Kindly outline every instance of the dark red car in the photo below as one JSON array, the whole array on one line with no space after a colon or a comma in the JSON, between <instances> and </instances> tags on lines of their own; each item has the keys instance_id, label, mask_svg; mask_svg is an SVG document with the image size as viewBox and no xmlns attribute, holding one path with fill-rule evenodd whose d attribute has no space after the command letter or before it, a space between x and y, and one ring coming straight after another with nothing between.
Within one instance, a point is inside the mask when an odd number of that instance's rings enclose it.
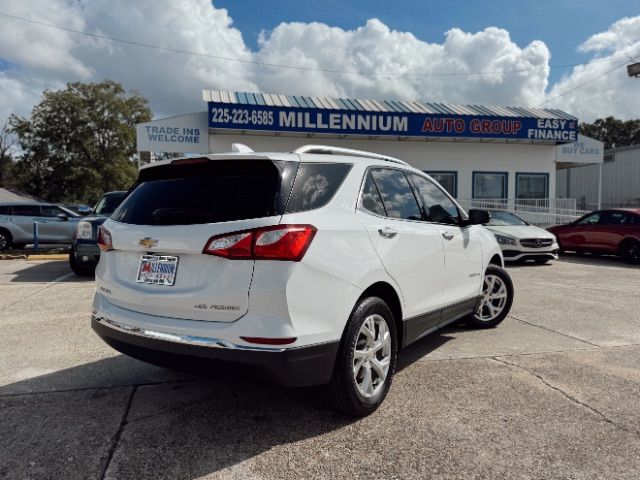
<instances>
[{"instance_id":1,"label":"dark red car","mask_svg":"<svg viewBox=\"0 0 640 480\"><path fill-rule=\"evenodd\" d=\"M614 209L595 211L584 216L570 224L551 227L547 230L556 235L561 251L572 251L620 255L627 260L634 263L640 263L640 208L636 209Z\"/></svg>"}]
</instances>

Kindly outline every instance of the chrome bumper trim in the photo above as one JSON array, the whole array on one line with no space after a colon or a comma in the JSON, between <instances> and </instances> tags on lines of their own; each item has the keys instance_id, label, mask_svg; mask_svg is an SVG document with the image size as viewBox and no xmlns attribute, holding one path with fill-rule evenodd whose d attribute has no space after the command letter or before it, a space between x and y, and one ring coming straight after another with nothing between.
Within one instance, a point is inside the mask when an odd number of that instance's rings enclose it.
<instances>
[{"instance_id":1,"label":"chrome bumper trim","mask_svg":"<svg viewBox=\"0 0 640 480\"><path fill-rule=\"evenodd\" d=\"M249 347L235 344L226 340L216 338L186 335L180 335L141 328L124 324L105 317L92 314L91 320L118 331L129 334L157 340L162 340L177 343L214 348L253 351L282 352L286 348L260 347Z\"/></svg>"}]
</instances>

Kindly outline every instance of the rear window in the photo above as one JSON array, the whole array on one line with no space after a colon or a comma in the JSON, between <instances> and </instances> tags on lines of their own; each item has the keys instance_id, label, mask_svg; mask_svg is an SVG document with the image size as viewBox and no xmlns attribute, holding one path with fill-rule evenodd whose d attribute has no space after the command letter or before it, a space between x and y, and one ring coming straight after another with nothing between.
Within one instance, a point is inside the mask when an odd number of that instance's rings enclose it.
<instances>
[{"instance_id":1,"label":"rear window","mask_svg":"<svg viewBox=\"0 0 640 480\"><path fill-rule=\"evenodd\" d=\"M351 167L351 164L329 163L300 163L286 211L287 213L291 213L309 210L319 208L327 204L336 192L344 180Z\"/></svg>"},{"instance_id":2,"label":"rear window","mask_svg":"<svg viewBox=\"0 0 640 480\"><path fill-rule=\"evenodd\" d=\"M180 225L213 223L281 215L287 199L297 164L292 161L244 160L217 160L191 164L168 165L142 170L138 182L129 195L113 214L112 219L123 223L141 225Z\"/></svg>"},{"instance_id":3,"label":"rear window","mask_svg":"<svg viewBox=\"0 0 640 480\"><path fill-rule=\"evenodd\" d=\"M112 214L122 201L126 195L126 193L122 193L114 194L110 194L104 195L95 208L93 213L97 215L102 215L104 216Z\"/></svg>"}]
</instances>

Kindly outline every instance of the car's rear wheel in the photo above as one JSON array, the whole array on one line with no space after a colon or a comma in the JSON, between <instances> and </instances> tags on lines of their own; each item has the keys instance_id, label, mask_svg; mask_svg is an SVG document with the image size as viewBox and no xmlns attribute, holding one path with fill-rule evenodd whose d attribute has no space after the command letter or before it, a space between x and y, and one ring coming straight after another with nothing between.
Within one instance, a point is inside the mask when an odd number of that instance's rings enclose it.
<instances>
[{"instance_id":1,"label":"car's rear wheel","mask_svg":"<svg viewBox=\"0 0 640 480\"><path fill-rule=\"evenodd\" d=\"M11 247L12 239L11 235L8 231L4 229L0 229L0 251L5 250Z\"/></svg>"},{"instance_id":2,"label":"car's rear wheel","mask_svg":"<svg viewBox=\"0 0 640 480\"><path fill-rule=\"evenodd\" d=\"M359 301L352 313L345 329L338 353L331 383L325 387L325 394L330 405L347 414L357 416L364 416L373 412L381 405L389 390L395 370L398 346L397 334L393 316L387 304L378 297L368 297Z\"/></svg>"},{"instance_id":3,"label":"car's rear wheel","mask_svg":"<svg viewBox=\"0 0 640 480\"><path fill-rule=\"evenodd\" d=\"M632 239L627 240L623 241L619 248L620 254L626 261L631 263L636 264L640 263L640 242Z\"/></svg>"},{"instance_id":4,"label":"car's rear wheel","mask_svg":"<svg viewBox=\"0 0 640 480\"><path fill-rule=\"evenodd\" d=\"M69 264L71 269L76 275L83 276L93 276L95 273L95 267L83 265L79 264L76 258L74 249L72 247L69 253Z\"/></svg>"},{"instance_id":5,"label":"car's rear wheel","mask_svg":"<svg viewBox=\"0 0 640 480\"><path fill-rule=\"evenodd\" d=\"M467 318L467 324L479 328L491 328L496 326L504 320L508 314L512 305L514 294L513 283L508 273L502 268L496 265L489 265L484 276L482 294L477 306L476 311Z\"/></svg>"}]
</instances>

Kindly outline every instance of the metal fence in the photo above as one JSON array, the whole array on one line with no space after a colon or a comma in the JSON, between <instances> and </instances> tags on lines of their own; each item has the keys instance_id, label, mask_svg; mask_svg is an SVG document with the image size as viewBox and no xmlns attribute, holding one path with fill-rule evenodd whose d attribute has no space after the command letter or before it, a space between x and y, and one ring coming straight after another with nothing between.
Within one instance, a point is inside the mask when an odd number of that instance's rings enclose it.
<instances>
[{"instance_id":1,"label":"metal fence","mask_svg":"<svg viewBox=\"0 0 640 480\"><path fill-rule=\"evenodd\" d=\"M497 210L508 211L516 214L524 220L531 224L544 228L556 225L570 223L590 211L576 209L576 199L551 198L545 199L510 199L457 199L458 203L466 209L475 208L490 210Z\"/></svg>"}]
</instances>

